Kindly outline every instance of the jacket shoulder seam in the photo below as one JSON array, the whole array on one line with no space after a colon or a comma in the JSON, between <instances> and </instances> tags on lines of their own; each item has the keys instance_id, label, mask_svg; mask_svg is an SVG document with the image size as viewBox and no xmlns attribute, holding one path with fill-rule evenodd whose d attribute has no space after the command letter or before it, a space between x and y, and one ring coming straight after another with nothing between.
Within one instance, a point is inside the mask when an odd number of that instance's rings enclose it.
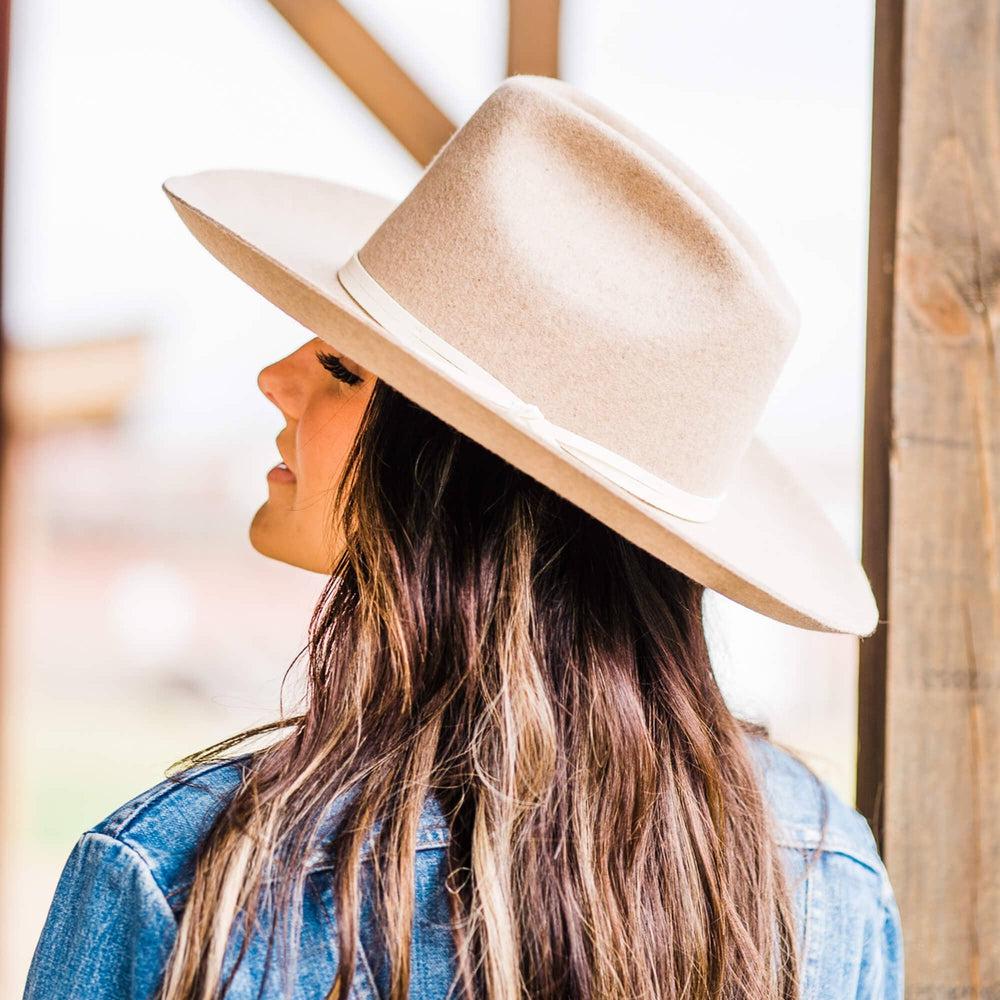
<instances>
[{"instance_id":1,"label":"jacket shoulder seam","mask_svg":"<svg viewBox=\"0 0 1000 1000\"><path fill-rule=\"evenodd\" d=\"M780 847L805 852L814 852L840 855L848 858L884 880L885 874L884 864L870 852L854 846L837 836L821 838L816 830L807 830L796 836L778 836L774 842Z\"/></svg>"},{"instance_id":2,"label":"jacket shoulder seam","mask_svg":"<svg viewBox=\"0 0 1000 1000\"><path fill-rule=\"evenodd\" d=\"M115 836L99 831L91 829L84 832L79 839L81 843L89 839L105 845L109 845L122 850L126 856L133 860L155 890L155 896L159 907L168 915L171 922L176 925L176 916L169 904L163 888L157 880L150 862L137 847Z\"/></svg>"},{"instance_id":3,"label":"jacket shoulder seam","mask_svg":"<svg viewBox=\"0 0 1000 1000\"><path fill-rule=\"evenodd\" d=\"M239 757L213 763L194 771L183 771L173 776L169 775L152 788L137 796L131 808L125 811L123 807L90 828L93 832L106 834L114 838L120 838L151 808L181 788L192 787L194 781L231 765L241 763L244 758Z\"/></svg>"}]
</instances>

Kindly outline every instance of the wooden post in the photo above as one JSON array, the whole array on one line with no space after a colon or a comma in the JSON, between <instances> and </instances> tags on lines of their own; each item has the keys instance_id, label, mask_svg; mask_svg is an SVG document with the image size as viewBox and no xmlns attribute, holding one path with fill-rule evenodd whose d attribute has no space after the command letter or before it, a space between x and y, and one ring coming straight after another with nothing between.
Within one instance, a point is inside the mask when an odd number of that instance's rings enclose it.
<instances>
[{"instance_id":1,"label":"wooden post","mask_svg":"<svg viewBox=\"0 0 1000 1000\"><path fill-rule=\"evenodd\" d=\"M870 204L869 211L867 349L865 398L864 485L862 559L884 621L888 607L888 542L890 479L893 318L898 184L902 0L878 0L875 13ZM873 635L860 643L858 708L857 807L864 813L884 851L882 798L884 793L887 629L883 624Z\"/></svg>"},{"instance_id":2,"label":"wooden post","mask_svg":"<svg viewBox=\"0 0 1000 1000\"><path fill-rule=\"evenodd\" d=\"M559 0L509 0L509 19L507 75L527 73L555 77L559 77L559 35L560 5Z\"/></svg>"},{"instance_id":3,"label":"wooden post","mask_svg":"<svg viewBox=\"0 0 1000 1000\"><path fill-rule=\"evenodd\" d=\"M1000 494L1000 66L1000 0L878 0L876 52L865 487L865 560L888 620L881 637L863 641L858 802L876 820L903 919L908 995L926 1000L1000 997ZM879 778L884 734L884 777Z\"/></svg>"}]
</instances>

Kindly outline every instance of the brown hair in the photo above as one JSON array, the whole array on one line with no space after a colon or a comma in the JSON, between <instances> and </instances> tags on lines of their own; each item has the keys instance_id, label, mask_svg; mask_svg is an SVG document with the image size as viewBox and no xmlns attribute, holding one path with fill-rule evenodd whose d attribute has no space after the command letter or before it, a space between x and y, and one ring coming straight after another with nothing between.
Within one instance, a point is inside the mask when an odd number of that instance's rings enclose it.
<instances>
[{"instance_id":1,"label":"brown hair","mask_svg":"<svg viewBox=\"0 0 1000 1000\"><path fill-rule=\"evenodd\" d=\"M408 996L417 822L427 794L437 795L451 830L446 864L461 995L489 1000L569 997L585 1000L771 1000L798 996L793 913L743 725L730 714L713 675L702 622L702 588L379 381L334 496L347 539L309 624L308 691L302 713L264 729L291 729L249 757L249 773L204 839L163 986L162 1000L224 997L223 956L235 923L251 927L264 912L272 915L271 941L298 941L306 857L333 799L347 801L335 846L339 968L329 998L346 999L356 962L362 842L379 820L373 892L391 971L391 1000ZM217 759L256 729L186 758L182 764Z\"/></svg>"}]
</instances>

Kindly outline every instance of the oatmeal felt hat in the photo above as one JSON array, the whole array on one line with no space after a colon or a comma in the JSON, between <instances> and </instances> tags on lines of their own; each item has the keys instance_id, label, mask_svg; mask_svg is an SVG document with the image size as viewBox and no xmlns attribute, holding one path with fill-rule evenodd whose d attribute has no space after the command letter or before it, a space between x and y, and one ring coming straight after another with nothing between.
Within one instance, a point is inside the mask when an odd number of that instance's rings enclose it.
<instances>
[{"instance_id":1,"label":"oatmeal felt hat","mask_svg":"<svg viewBox=\"0 0 1000 1000\"><path fill-rule=\"evenodd\" d=\"M706 587L778 621L813 630L871 635L879 611L862 566L814 499L754 431L798 332L799 311L759 242L732 208L682 161L608 107L565 81L519 74L503 81L443 146L401 202L329 180L256 170L211 170L168 179L162 186L187 228L221 263L306 328L418 404Z\"/></svg>"}]
</instances>

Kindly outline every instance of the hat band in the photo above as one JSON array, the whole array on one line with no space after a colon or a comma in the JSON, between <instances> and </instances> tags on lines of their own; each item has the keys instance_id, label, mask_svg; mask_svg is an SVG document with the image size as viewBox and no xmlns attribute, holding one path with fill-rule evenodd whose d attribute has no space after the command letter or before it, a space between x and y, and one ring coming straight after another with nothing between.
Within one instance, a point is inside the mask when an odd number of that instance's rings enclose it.
<instances>
[{"instance_id":1,"label":"hat band","mask_svg":"<svg viewBox=\"0 0 1000 1000\"><path fill-rule=\"evenodd\" d=\"M535 404L524 401L501 382L427 327L396 300L365 268L356 253L337 272L340 283L355 302L377 322L395 342L420 358L480 401L529 433L543 438L565 451L606 479L658 510L697 522L709 521L716 513L726 493L710 498L691 493L666 481L604 446L549 421Z\"/></svg>"}]
</instances>

